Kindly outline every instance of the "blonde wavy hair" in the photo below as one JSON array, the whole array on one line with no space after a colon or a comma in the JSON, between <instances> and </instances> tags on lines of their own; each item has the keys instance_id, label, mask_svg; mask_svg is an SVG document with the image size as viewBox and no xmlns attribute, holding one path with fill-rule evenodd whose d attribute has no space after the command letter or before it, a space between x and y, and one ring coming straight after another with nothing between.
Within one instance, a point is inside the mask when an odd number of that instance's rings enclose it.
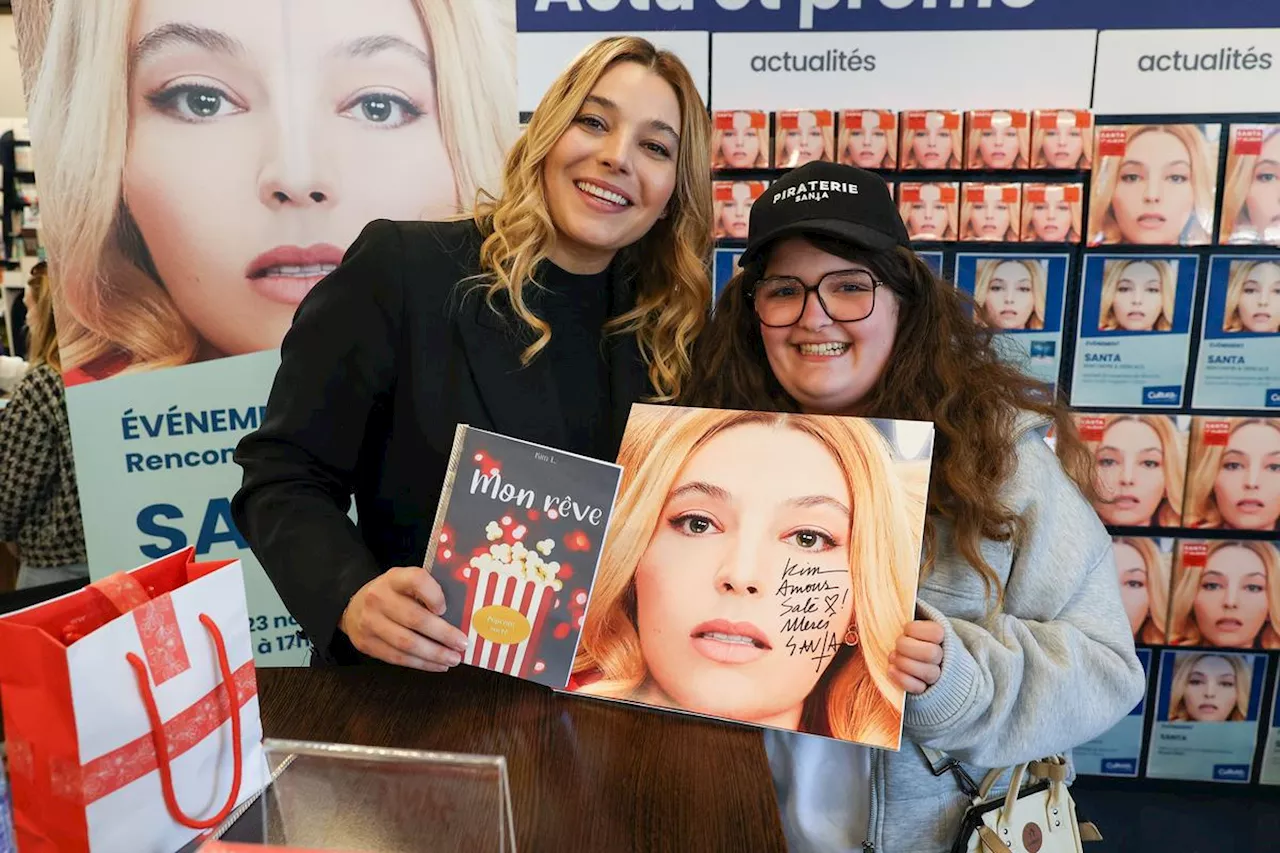
<instances>
[{"instance_id":1,"label":"blonde wavy hair","mask_svg":"<svg viewBox=\"0 0 1280 853\"><path fill-rule=\"evenodd\" d=\"M718 434L739 425L758 424L780 429L795 429L821 442L845 476L853 499L849 561L859 645L854 649L843 645L804 702L802 729L888 748L899 747L903 691L888 678L888 658L914 610L915 587L920 561L919 529L928 485L924 467L917 463L894 463L886 441L869 421L807 415L647 406L632 413L618 458L624 472L603 558L594 584L591 616L584 625L573 672L600 675L584 692L619 698L634 697L650 679L636 627L635 571L659 522L668 496L686 462Z\"/></svg>"},{"instance_id":2,"label":"blonde wavy hair","mask_svg":"<svg viewBox=\"0 0 1280 853\"><path fill-rule=\"evenodd\" d=\"M1169 600L1170 573L1166 559L1153 539L1142 537L1113 537L1113 548L1123 545L1133 548L1140 556L1144 566L1148 596L1148 614L1134 634L1135 641L1148 645L1163 645L1166 641L1166 634Z\"/></svg>"},{"instance_id":3,"label":"blonde wavy hair","mask_svg":"<svg viewBox=\"0 0 1280 853\"><path fill-rule=\"evenodd\" d=\"M1230 244L1255 244L1267 242L1265 233L1260 233L1260 228L1251 222L1247 208L1247 198L1261 157L1255 154L1237 154L1233 144L1227 159L1219 242ZM1280 125L1267 126L1261 145L1265 145L1280 134ZM1232 132L1233 137L1242 128L1233 125Z\"/></svg>"},{"instance_id":4,"label":"blonde wavy hair","mask_svg":"<svg viewBox=\"0 0 1280 853\"><path fill-rule=\"evenodd\" d=\"M1184 245L1197 245L1209 243L1215 199L1217 158L1204 134L1198 126L1190 124L1170 124L1166 125L1134 125L1126 128L1125 148L1139 136L1151 132L1166 133L1175 137L1188 152L1193 196L1193 207L1188 223L1190 227ZM1112 201L1119 182L1119 173L1125 158L1121 156L1108 156L1100 159L1093 176L1093 196L1090 201L1089 232L1091 245L1126 243L1112 209Z\"/></svg>"},{"instance_id":5,"label":"blonde wavy hair","mask_svg":"<svg viewBox=\"0 0 1280 853\"><path fill-rule=\"evenodd\" d=\"M1037 207L1042 204L1046 205L1054 203L1049 201L1032 203L1026 198L1027 190L1030 185L1024 185L1024 195L1022 207L1022 218L1021 241L1026 242L1041 242L1045 239L1039 235L1034 226L1033 219L1034 213ZM1069 205L1071 220L1071 226L1065 238L1060 242L1074 244L1080 242L1082 232L1083 212L1083 201L1078 201L1064 203Z\"/></svg>"},{"instance_id":6,"label":"blonde wavy hair","mask_svg":"<svg viewBox=\"0 0 1280 853\"><path fill-rule=\"evenodd\" d=\"M535 332L537 337L521 354L526 365L551 342L551 327L528 307L524 298L534 273L554 243L556 230L547 203L542 164L572 122L600 78L618 63L634 62L662 77L675 91L681 115L681 134L676 161L676 185L664 218L659 219L645 236L619 253L624 267L636 273L637 293L635 308L609 321L608 333L635 333L658 402L676 397L691 366L689 350L705 322L711 295L712 204L710 174L710 120L692 77L678 57L638 37L612 37L587 47L550 86L505 162L502 197L488 197L476 205L476 220L485 236L479 257L490 306L503 294L518 318Z\"/></svg>"},{"instance_id":7,"label":"blonde wavy hair","mask_svg":"<svg viewBox=\"0 0 1280 853\"><path fill-rule=\"evenodd\" d=\"M130 125L129 89L130 37L136 0L59 0L26 8L16 21L29 91L30 122L40 182L44 240L59 289L58 311L62 354L69 370L107 357L128 362L130 372L184 364L196 359L203 345L145 261L146 250L121 194ZM410 0L417 10L434 53L442 134L453 166L458 198L466 200L497 179L497 166L516 131L514 5L504 0Z\"/></svg>"},{"instance_id":8,"label":"blonde wavy hair","mask_svg":"<svg viewBox=\"0 0 1280 853\"><path fill-rule=\"evenodd\" d=\"M973 318L978 325L987 325L983 319L984 305L997 269L1005 263L1012 263L1022 267L1031 279L1033 298L1033 310L1024 328L1031 330L1040 330L1044 328L1047 311L1047 276L1043 262L1036 259L1010 257L1008 258L987 258L977 261L977 266L974 291L974 300L978 305Z\"/></svg>"},{"instance_id":9,"label":"blonde wavy hair","mask_svg":"<svg viewBox=\"0 0 1280 853\"><path fill-rule=\"evenodd\" d=\"M1188 492L1184 511L1186 526L1190 528L1221 528L1224 522L1216 497L1216 481L1221 468L1227 441L1213 445L1206 444L1204 428L1207 422L1226 420L1230 425L1228 437L1244 426L1252 424L1266 425L1280 432L1280 418L1259 418L1239 417L1222 419L1196 417L1193 421L1191 433L1191 457Z\"/></svg>"},{"instance_id":10,"label":"blonde wavy hair","mask_svg":"<svg viewBox=\"0 0 1280 853\"><path fill-rule=\"evenodd\" d=\"M860 131L844 126L843 117L849 113L859 111L843 111L838 138L837 150L839 154L839 162L848 165L856 165L851 153L852 136L856 132L873 132L877 130L885 134L886 146L886 152L880 163L869 168L890 170L896 168L898 151L898 131L896 114L888 113L894 123L892 127L884 129L878 127L871 130L864 128Z\"/></svg>"},{"instance_id":11,"label":"blonde wavy hair","mask_svg":"<svg viewBox=\"0 0 1280 853\"><path fill-rule=\"evenodd\" d=\"M1207 645L1195 618L1194 607L1205 566L1188 566L1180 552L1174 579L1170 618L1169 645L1194 646ZM1205 562L1216 553L1226 548L1241 548L1252 552L1260 558L1266 574L1268 617L1257 638L1260 648L1280 649L1280 585L1280 555L1273 544L1259 541L1218 540L1208 543Z\"/></svg>"},{"instance_id":12,"label":"blonde wavy hair","mask_svg":"<svg viewBox=\"0 0 1280 853\"><path fill-rule=\"evenodd\" d=\"M1235 261L1231 265L1228 288L1225 302L1223 328L1223 332L1240 332L1245 330L1239 315L1239 303L1244 291L1244 287L1250 276L1259 268L1268 265L1277 267L1277 272L1280 272L1280 258L1252 261Z\"/></svg>"},{"instance_id":13,"label":"blonde wavy hair","mask_svg":"<svg viewBox=\"0 0 1280 853\"><path fill-rule=\"evenodd\" d=\"M1216 657L1227 661L1233 671L1236 682L1235 688L1236 698L1227 722L1247 720L1252 687L1252 662L1240 655L1209 653L1179 653L1175 658L1173 679L1171 689L1168 720L1173 721L1193 721L1185 703L1185 696L1192 672L1197 664L1205 658Z\"/></svg>"},{"instance_id":14,"label":"blonde wavy hair","mask_svg":"<svg viewBox=\"0 0 1280 853\"><path fill-rule=\"evenodd\" d=\"M32 268L27 285L31 306L26 319L28 331L28 360L32 366L47 364L60 372L61 366L54 313L54 296L52 282L49 281L46 262L40 262Z\"/></svg>"},{"instance_id":15,"label":"blonde wavy hair","mask_svg":"<svg viewBox=\"0 0 1280 853\"><path fill-rule=\"evenodd\" d=\"M1165 476L1165 492L1153 516L1155 526L1166 527L1179 527L1182 520L1182 509L1186 476L1187 442L1182 432L1178 430L1172 416L1160 415L1110 414L1104 416L1099 434L1100 440L1085 440L1084 444L1091 458L1096 459L1098 450L1107 432L1114 424L1127 421L1145 424L1155 432L1160 442ZM1096 485L1094 502L1105 503L1106 499L1101 486ZM1094 417L1077 415L1077 420L1081 417Z\"/></svg>"},{"instance_id":16,"label":"blonde wavy hair","mask_svg":"<svg viewBox=\"0 0 1280 853\"><path fill-rule=\"evenodd\" d=\"M1177 280L1175 265L1168 260L1140 257L1130 259L1105 261L1103 282L1099 313L1099 331L1114 331L1122 328L1114 313L1114 303L1119 291L1119 285L1129 267L1138 264L1146 264L1153 267L1159 276L1161 291L1161 310L1154 327L1155 331L1171 331L1175 312Z\"/></svg>"},{"instance_id":17,"label":"blonde wavy hair","mask_svg":"<svg viewBox=\"0 0 1280 853\"><path fill-rule=\"evenodd\" d=\"M967 168L974 169L982 169L995 168L988 166L982 158L979 148L985 128L972 127L969 132L966 156ZM1013 165L1005 168L1012 169L1028 169L1028 148L1030 132L1025 124L1022 129L1014 128L1017 132L1017 153ZM994 113L1009 115L1004 111L998 110Z\"/></svg>"}]
</instances>

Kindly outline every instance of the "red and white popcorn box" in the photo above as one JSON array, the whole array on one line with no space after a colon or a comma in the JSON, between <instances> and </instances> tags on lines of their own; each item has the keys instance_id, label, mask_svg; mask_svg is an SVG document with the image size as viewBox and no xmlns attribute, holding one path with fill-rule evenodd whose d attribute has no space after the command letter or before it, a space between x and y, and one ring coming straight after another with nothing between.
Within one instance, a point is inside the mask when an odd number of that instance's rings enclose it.
<instances>
[{"instance_id":1,"label":"red and white popcorn box","mask_svg":"<svg viewBox=\"0 0 1280 853\"><path fill-rule=\"evenodd\" d=\"M469 564L467 598L461 629L468 637L468 649L463 662L505 674L526 677L531 673L548 614L563 583L557 576L560 570L559 562L547 560L554 548L554 541L548 538L529 547L522 542L499 542L505 533L498 521L491 521L486 530L486 537L494 542L487 552L472 557Z\"/></svg>"},{"instance_id":2,"label":"red and white popcorn box","mask_svg":"<svg viewBox=\"0 0 1280 853\"><path fill-rule=\"evenodd\" d=\"M172 853L223 821L233 809L258 793L268 783L241 563L237 561L194 563L190 547L128 573L118 573L78 591L0 618L0 697L10 758L15 834L22 853L125 853Z\"/></svg>"}]
</instances>

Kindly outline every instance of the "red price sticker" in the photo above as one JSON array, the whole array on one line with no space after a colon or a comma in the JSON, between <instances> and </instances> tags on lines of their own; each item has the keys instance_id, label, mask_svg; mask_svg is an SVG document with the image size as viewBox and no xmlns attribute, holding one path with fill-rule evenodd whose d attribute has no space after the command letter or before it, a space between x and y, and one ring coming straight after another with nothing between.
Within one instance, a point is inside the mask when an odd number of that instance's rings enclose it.
<instances>
[{"instance_id":1,"label":"red price sticker","mask_svg":"<svg viewBox=\"0 0 1280 853\"><path fill-rule=\"evenodd\" d=\"M1122 128L1103 128L1098 131L1098 152L1100 156L1124 156L1127 146L1127 129Z\"/></svg>"},{"instance_id":2,"label":"red price sticker","mask_svg":"<svg viewBox=\"0 0 1280 853\"><path fill-rule=\"evenodd\" d=\"M955 130L960 128L961 114L957 112L917 111L911 111L906 114L906 121L908 129L916 130L935 129Z\"/></svg>"},{"instance_id":3,"label":"red price sticker","mask_svg":"<svg viewBox=\"0 0 1280 853\"><path fill-rule=\"evenodd\" d=\"M806 126L833 127L833 115L831 110L807 110L805 111L785 111L778 114L778 127L783 130L796 130Z\"/></svg>"},{"instance_id":4,"label":"red price sticker","mask_svg":"<svg viewBox=\"0 0 1280 853\"><path fill-rule=\"evenodd\" d=\"M1087 441L1101 441L1104 433L1106 422L1106 418L1103 416L1082 415L1078 417L1078 426L1082 440Z\"/></svg>"},{"instance_id":5,"label":"red price sticker","mask_svg":"<svg viewBox=\"0 0 1280 853\"><path fill-rule=\"evenodd\" d=\"M1207 564L1208 543L1200 541L1185 541L1181 543L1182 564L1186 568L1198 568L1203 567Z\"/></svg>"},{"instance_id":6,"label":"red price sticker","mask_svg":"<svg viewBox=\"0 0 1280 853\"><path fill-rule=\"evenodd\" d=\"M1025 185L1025 194L1027 202L1031 204L1043 204L1064 201L1071 203L1080 203L1082 196L1082 187L1077 184L1036 184L1032 185Z\"/></svg>"},{"instance_id":7,"label":"red price sticker","mask_svg":"<svg viewBox=\"0 0 1280 853\"><path fill-rule=\"evenodd\" d=\"M714 115L714 129L722 131L751 128L759 130L765 128L767 124L767 117L764 113L755 111L717 111Z\"/></svg>"},{"instance_id":8,"label":"red price sticker","mask_svg":"<svg viewBox=\"0 0 1280 853\"><path fill-rule=\"evenodd\" d=\"M1256 156L1260 154L1264 135L1262 128L1252 127L1240 127L1234 129L1235 137L1234 153L1239 156Z\"/></svg>"},{"instance_id":9,"label":"red price sticker","mask_svg":"<svg viewBox=\"0 0 1280 853\"><path fill-rule=\"evenodd\" d=\"M1028 124L1028 114L1021 110L983 110L970 112L971 122L974 129L984 130L996 127L1012 127L1018 129L1026 128Z\"/></svg>"},{"instance_id":10,"label":"red price sticker","mask_svg":"<svg viewBox=\"0 0 1280 853\"><path fill-rule=\"evenodd\" d=\"M1205 446L1226 447L1231 431L1231 422L1224 420L1210 420L1203 423L1203 442Z\"/></svg>"},{"instance_id":11,"label":"red price sticker","mask_svg":"<svg viewBox=\"0 0 1280 853\"><path fill-rule=\"evenodd\" d=\"M843 128L850 130L875 129L883 129L888 130L893 129L895 122L893 113L882 111L866 110L862 111L843 111L842 116Z\"/></svg>"}]
</instances>

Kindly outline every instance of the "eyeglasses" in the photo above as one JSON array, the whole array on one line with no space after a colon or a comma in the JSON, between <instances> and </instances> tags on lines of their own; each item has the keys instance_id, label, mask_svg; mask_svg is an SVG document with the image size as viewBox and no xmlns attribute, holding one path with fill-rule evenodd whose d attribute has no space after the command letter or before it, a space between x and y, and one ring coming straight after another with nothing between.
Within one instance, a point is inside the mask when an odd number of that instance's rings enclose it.
<instances>
[{"instance_id":1,"label":"eyeglasses","mask_svg":"<svg viewBox=\"0 0 1280 853\"><path fill-rule=\"evenodd\" d=\"M794 276L769 276L758 281L752 290L751 297L756 313L762 324L772 327L788 327L799 321L805 310L809 293L815 292L820 305L829 318L836 322L859 322L873 313L876 289L883 283L864 270L844 270L831 272L823 276L816 285L807 285Z\"/></svg>"}]
</instances>

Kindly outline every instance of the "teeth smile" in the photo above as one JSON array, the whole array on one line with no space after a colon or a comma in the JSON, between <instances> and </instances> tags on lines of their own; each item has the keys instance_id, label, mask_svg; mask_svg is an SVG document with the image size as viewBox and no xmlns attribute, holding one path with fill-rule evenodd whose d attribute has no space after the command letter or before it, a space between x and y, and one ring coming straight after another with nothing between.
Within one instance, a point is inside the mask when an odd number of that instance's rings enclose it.
<instances>
[{"instance_id":1,"label":"teeth smile","mask_svg":"<svg viewBox=\"0 0 1280 853\"><path fill-rule=\"evenodd\" d=\"M704 638L726 643L753 646L763 648L757 641L751 638L738 635L720 633L718 632L707 632L700 635Z\"/></svg>"},{"instance_id":2,"label":"teeth smile","mask_svg":"<svg viewBox=\"0 0 1280 853\"><path fill-rule=\"evenodd\" d=\"M259 273L259 277L265 278L284 277L297 277L301 278L319 276L324 276L332 272L338 267L334 264L316 264L307 266L289 265L276 266L265 268Z\"/></svg>"},{"instance_id":3,"label":"teeth smile","mask_svg":"<svg viewBox=\"0 0 1280 853\"><path fill-rule=\"evenodd\" d=\"M575 183L575 187L588 194L606 201L622 206L629 206L631 203L627 198L617 193L602 188L587 182L580 181Z\"/></svg>"},{"instance_id":4,"label":"teeth smile","mask_svg":"<svg viewBox=\"0 0 1280 853\"><path fill-rule=\"evenodd\" d=\"M840 355L847 351L850 345L848 343L834 342L829 342L818 344L801 344L797 345L802 355L833 356Z\"/></svg>"}]
</instances>

